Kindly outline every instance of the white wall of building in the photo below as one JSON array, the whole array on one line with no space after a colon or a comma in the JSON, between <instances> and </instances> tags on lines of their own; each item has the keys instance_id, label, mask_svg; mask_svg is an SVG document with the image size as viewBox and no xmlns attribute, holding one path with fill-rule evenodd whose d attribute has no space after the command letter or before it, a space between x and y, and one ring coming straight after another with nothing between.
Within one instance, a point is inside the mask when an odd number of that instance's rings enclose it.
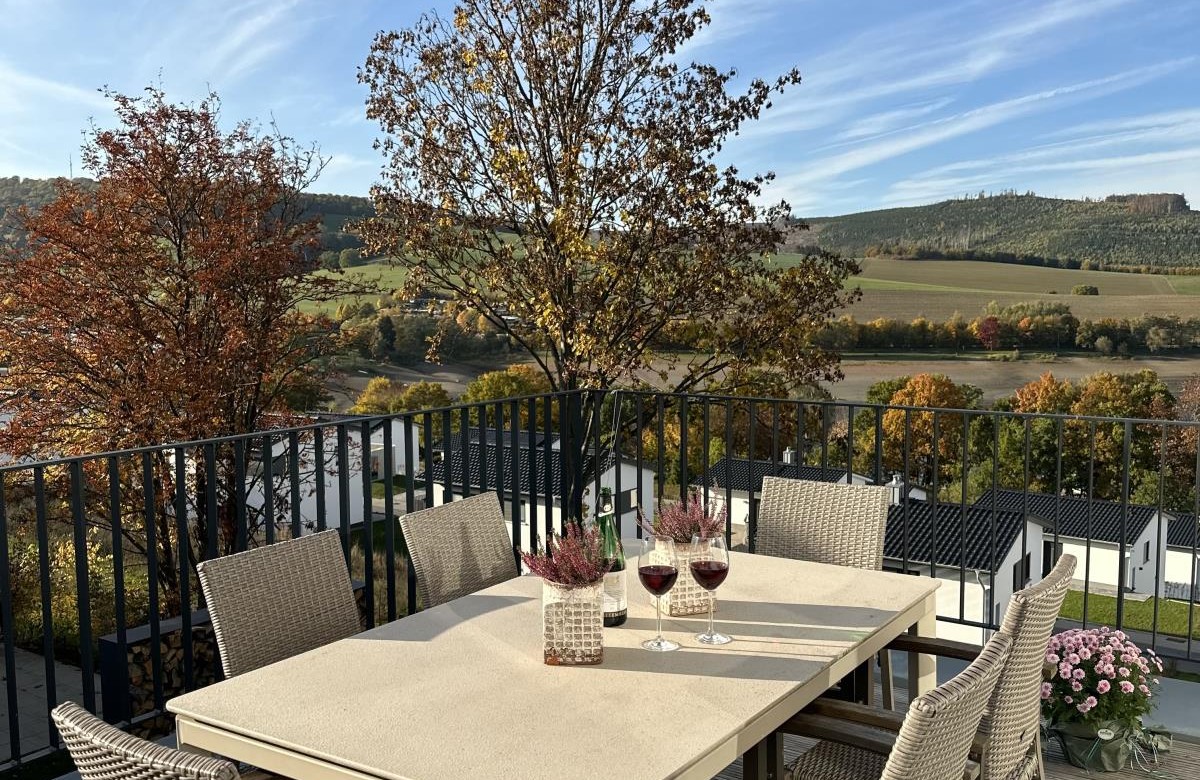
<instances>
[{"instance_id":1,"label":"white wall of building","mask_svg":"<svg viewBox=\"0 0 1200 780\"><path fill-rule=\"evenodd\" d=\"M1073 555L1078 559L1074 580L1115 588L1119 585L1121 558L1119 545L1094 540L1089 544L1084 539L1060 537L1063 552ZM1131 590L1140 593L1155 593L1155 569L1161 559L1169 562L1164 540L1158 537L1156 521L1151 521L1135 541L1125 549L1124 563L1126 574L1125 586ZM1161 583L1157 589L1157 595L1162 595ZM1163 526L1165 532L1166 522L1164 518Z\"/></svg>"}]
</instances>

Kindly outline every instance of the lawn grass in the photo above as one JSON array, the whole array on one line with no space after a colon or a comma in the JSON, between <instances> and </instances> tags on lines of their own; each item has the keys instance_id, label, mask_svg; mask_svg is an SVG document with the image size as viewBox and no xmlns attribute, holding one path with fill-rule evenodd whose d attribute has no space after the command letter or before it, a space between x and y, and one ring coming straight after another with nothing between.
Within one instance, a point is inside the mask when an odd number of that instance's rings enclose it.
<instances>
[{"instance_id":1,"label":"lawn grass","mask_svg":"<svg viewBox=\"0 0 1200 780\"><path fill-rule=\"evenodd\" d=\"M307 314L323 313L332 314L340 303L368 301L374 303L376 298L389 294L403 284L408 270L402 266L384 263L371 263L366 265L342 270L340 274L342 278L366 285L370 289L366 294L355 296L346 296L337 300L319 304L307 301L299 306L299 310ZM339 277L338 271L316 271L315 275L325 277Z\"/></svg>"},{"instance_id":2,"label":"lawn grass","mask_svg":"<svg viewBox=\"0 0 1200 780\"><path fill-rule=\"evenodd\" d=\"M1181 601L1165 600L1159 601L1157 624L1159 634L1185 637L1188 632L1188 618L1189 606ZM1142 602L1125 600L1123 628L1149 632L1153 630L1155 598ZM1088 626L1116 625L1116 597L1096 594L1088 594ZM1064 619L1083 620L1083 591L1070 590L1067 594L1060 614ZM1190 605L1193 616L1192 637L1200 640L1200 605Z\"/></svg>"}]
</instances>

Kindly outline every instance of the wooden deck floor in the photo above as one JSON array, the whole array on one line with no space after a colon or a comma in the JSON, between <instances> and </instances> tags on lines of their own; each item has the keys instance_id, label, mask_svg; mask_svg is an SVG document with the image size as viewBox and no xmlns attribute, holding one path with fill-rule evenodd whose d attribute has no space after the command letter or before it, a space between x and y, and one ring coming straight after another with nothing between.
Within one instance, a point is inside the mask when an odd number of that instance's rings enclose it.
<instances>
[{"instance_id":1,"label":"wooden deck floor","mask_svg":"<svg viewBox=\"0 0 1200 780\"><path fill-rule=\"evenodd\" d=\"M1142 768L1133 769L1128 768L1119 773L1103 774L1094 773L1090 775L1084 770L1073 767L1063 760L1058 745L1052 741L1046 747L1046 760L1047 780L1072 780L1076 778L1089 778L1093 780L1103 777L1119 780L1126 778L1140 778L1144 780L1200 780L1200 744L1182 742L1177 739L1170 754L1160 754L1158 765L1149 764ZM785 758L789 762L813 744L810 740L793 737L785 737ZM739 760L722 771L717 777L721 780L742 780L741 764Z\"/></svg>"}]
</instances>

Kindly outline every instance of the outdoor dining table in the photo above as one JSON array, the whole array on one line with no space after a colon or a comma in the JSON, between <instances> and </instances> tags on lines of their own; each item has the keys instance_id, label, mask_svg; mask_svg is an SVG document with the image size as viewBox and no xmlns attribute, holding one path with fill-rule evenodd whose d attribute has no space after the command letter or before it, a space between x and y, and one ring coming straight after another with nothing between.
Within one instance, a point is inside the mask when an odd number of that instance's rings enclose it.
<instances>
[{"instance_id":1,"label":"outdoor dining table","mask_svg":"<svg viewBox=\"0 0 1200 780\"><path fill-rule=\"evenodd\" d=\"M654 632L655 607L630 570L628 622L605 631L603 663L586 667L547 666L542 662L541 579L524 576L300 655L174 698L166 706L175 716L180 748L217 754L295 779L355 778L423 780L442 778L710 778L745 752L747 771L763 776L778 759L778 740L768 738L776 728L903 632L934 635L936 579L731 552L730 575L717 594L717 628L736 640L724 646L701 646L693 636L706 625L706 615L663 619L664 634L683 645L677 652L653 653L638 646ZM916 656L909 689L917 693L933 688L936 676L932 657Z\"/></svg>"}]
</instances>

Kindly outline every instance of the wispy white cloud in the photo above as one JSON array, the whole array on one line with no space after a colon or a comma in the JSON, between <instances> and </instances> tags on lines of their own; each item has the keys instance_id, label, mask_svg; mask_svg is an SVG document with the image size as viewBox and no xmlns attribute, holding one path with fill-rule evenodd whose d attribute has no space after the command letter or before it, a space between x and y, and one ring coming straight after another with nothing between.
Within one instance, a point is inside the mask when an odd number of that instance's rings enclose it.
<instances>
[{"instance_id":1,"label":"wispy white cloud","mask_svg":"<svg viewBox=\"0 0 1200 780\"><path fill-rule=\"evenodd\" d=\"M711 48L727 43L760 30L765 21L782 10L795 10L783 8L776 0L716 0L705 6L712 22L699 30L695 36L684 44L677 52L677 57L682 60L689 59L702 49Z\"/></svg>"},{"instance_id":2,"label":"wispy white cloud","mask_svg":"<svg viewBox=\"0 0 1200 780\"><path fill-rule=\"evenodd\" d=\"M915 104L870 115L851 122L839 135L840 139L855 140L880 135L902 127L911 121L938 111L952 103L952 98L942 98L937 100Z\"/></svg>"},{"instance_id":3,"label":"wispy white cloud","mask_svg":"<svg viewBox=\"0 0 1200 780\"><path fill-rule=\"evenodd\" d=\"M1196 58L1185 58L1127 71L1102 78L1064 86L993 103L948 117L916 125L908 131L894 134L881 140L863 144L844 152L811 161L800 171L779 178L780 185L786 189L815 185L848 172L885 161L946 140L985 129L1064 102L1091 99L1134 87L1178 70L1194 62Z\"/></svg>"},{"instance_id":4,"label":"wispy white cloud","mask_svg":"<svg viewBox=\"0 0 1200 780\"><path fill-rule=\"evenodd\" d=\"M90 109L109 108L108 101L97 91L21 70L0 59L0 117L11 116L23 112L32 105L48 101L77 105Z\"/></svg>"}]
</instances>

